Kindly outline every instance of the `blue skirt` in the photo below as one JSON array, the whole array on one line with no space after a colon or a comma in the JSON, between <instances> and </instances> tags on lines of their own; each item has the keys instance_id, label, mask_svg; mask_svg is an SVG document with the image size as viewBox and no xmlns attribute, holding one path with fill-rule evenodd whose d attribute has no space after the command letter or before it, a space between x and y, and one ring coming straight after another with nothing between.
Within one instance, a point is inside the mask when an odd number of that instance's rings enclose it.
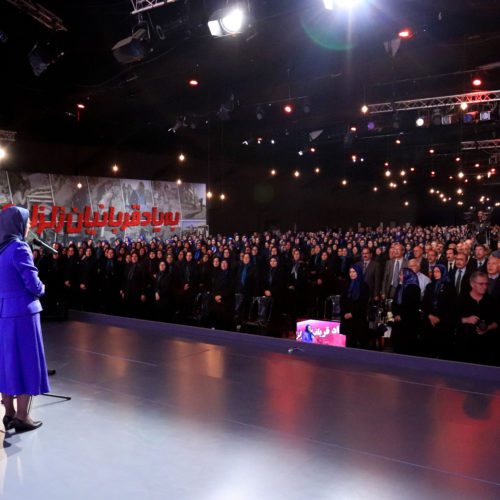
<instances>
[{"instance_id":1,"label":"blue skirt","mask_svg":"<svg viewBox=\"0 0 500 500\"><path fill-rule=\"evenodd\" d=\"M0 318L0 392L9 395L19 395L23 394L38 395L50 391L43 345L40 315L36 314L16 317Z\"/></svg>"}]
</instances>

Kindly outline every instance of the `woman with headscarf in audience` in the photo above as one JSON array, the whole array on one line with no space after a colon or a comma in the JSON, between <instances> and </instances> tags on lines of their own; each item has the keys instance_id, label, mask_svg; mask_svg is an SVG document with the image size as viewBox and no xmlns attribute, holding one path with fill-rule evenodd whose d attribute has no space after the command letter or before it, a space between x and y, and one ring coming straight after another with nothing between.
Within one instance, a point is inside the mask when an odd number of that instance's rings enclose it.
<instances>
[{"instance_id":1,"label":"woman with headscarf in audience","mask_svg":"<svg viewBox=\"0 0 500 500\"><path fill-rule=\"evenodd\" d=\"M92 247L87 247L85 253L80 262L80 297L83 310L90 311L94 311L96 306L97 278L97 262Z\"/></svg>"},{"instance_id":2,"label":"woman with headscarf in audience","mask_svg":"<svg viewBox=\"0 0 500 500\"><path fill-rule=\"evenodd\" d=\"M169 321L171 317L169 313L171 309L170 304L173 299L172 294L172 290L170 283L171 278L167 272L167 263L163 260L158 263L158 269L153 282L153 288L154 298L153 307L155 319L159 321Z\"/></svg>"},{"instance_id":3,"label":"woman with headscarf in audience","mask_svg":"<svg viewBox=\"0 0 500 500\"><path fill-rule=\"evenodd\" d=\"M424 313L423 328L422 332L424 353L428 355L447 358L451 355L451 351L453 336L453 309L456 303L456 294L455 287L451 284L447 270L443 264L438 264L433 267L432 274L432 281L427 286L425 290L422 306Z\"/></svg>"},{"instance_id":4,"label":"woman with headscarf in audience","mask_svg":"<svg viewBox=\"0 0 500 500\"><path fill-rule=\"evenodd\" d=\"M363 279L363 272L361 267L357 265L351 265L349 269L349 281L342 294L340 303L341 311L341 331L346 337L348 347L366 347L368 336L367 309L369 296L369 290Z\"/></svg>"},{"instance_id":5,"label":"woman with headscarf in audience","mask_svg":"<svg viewBox=\"0 0 500 500\"><path fill-rule=\"evenodd\" d=\"M394 349L396 352L406 354L414 354L417 349L418 336L420 331L420 299L421 293L417 275L411 270L406 268L401 270L400 275L400 281L395 293L394 299L392 305L392 310L394 317L394 323L391 336Z\"/></svg>"},{"instance_id":6,"label":"woman with headscarf in audience","mask_svg":"<svg viewBox=\"0 0 500 500\"><path fill-rule=\"evenodd\" d=\"M213 267L211 275L211 296L212 300L210 309L210 321L212 326L221 329L230 329L232 325L232 317L234 309L234 276L230 269L228 260L222 259L215 257L213 260Z\"/></svg>"}]
</instances>

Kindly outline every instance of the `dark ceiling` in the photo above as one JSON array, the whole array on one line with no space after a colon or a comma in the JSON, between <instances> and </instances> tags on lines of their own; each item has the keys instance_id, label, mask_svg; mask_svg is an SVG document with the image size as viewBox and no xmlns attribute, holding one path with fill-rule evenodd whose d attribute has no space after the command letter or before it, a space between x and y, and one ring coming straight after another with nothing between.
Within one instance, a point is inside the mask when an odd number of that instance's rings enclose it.
<instances>
[{"instance_id":1,"label":"dark ceiling","mask_svg":"<svg viewBox=\"0 0 500 500\"><path fill-rule=\"evenodd\" d=\"M33 168L95 174L99 171L92 167L100 157L119 158L122 153L153 155L156 159L127 175L173 178L177 175L176 156L182 149L192 160L191 178L215 182L242 182L274 166L291 171L302 164L327 170L333 162L336 166L328 181L332 183L345 176L370 183L379 182L385 160L403 166L421 165L417 186L421 187L430 169L443 168L443 186L449 176L445 167L460 150L460 141L494 138L499 130L498 107L489 122L415 129L415 113L402 114L396 130L391 116L366 118L359 112L362 104L472 92L471 77L480 73L484 90L500 89L499 0L368 0L350 16L325 10L321 0L248 0L254 21L249 32L233 37L211 38L206 25L208 15L227 2L212 0L182 0L149 11L143 18L153 28L162 27L163 41L153 33L146 58L127 67L116 62L110 47L130 34L139 21L128 0L87 0L72 2L44 0L40 2L63 20L67 33L54 33L4 0L0 0L0 30L8 39L0 45L0 129L16 130L19 144L43 144L43 161L38 162L26 153ZM34 76L26 55L34 45L48 42L64 49L64 55L39 76ZM415 35L404 41L394 59L387 54L383 44L407 26ZM69 156L78 149L72 160L56 167L46 147L53 143ZM349 159L353 153L367 159L363 172L350 172ZM217 111L234 96L234 108L223 121ZM480 151L468 155L469 164L488 159L489 154ZM317 145L317 153L298 158L297 151ZM281 108L289 100L295 111L288 117ZM325 130L314 143L310 141L310 131ZM429 144L440 150L429 164ZM76 103L86 104L78 122ZM365 128L370 119L377 123L374 132ZM258 105L264 113L261 121L255 116ZM187 84L192 77L200 82L196 88ZM347 135L350 126L357 126L357 134ZM184 124L174 133L169 130L178 122ZM399 148L394 146L395 136L403 140Z\"/></svg>"}]
</instances>

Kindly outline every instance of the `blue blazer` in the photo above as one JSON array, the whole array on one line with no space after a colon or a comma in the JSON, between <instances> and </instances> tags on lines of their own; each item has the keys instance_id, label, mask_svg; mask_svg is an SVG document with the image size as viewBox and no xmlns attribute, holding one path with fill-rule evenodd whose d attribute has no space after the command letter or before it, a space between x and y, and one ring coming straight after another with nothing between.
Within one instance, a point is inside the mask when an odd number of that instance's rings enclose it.
<instances>
[{"instance_id":1,"label":"blue blazer","mask_svg":"<svg viewBox=\"0 0 500 500\"><path fill-rule=\"evenodd\" d=\"M43 285L38 276L38 271L34 264L32 253L30 248L27 243L20 241L13 241L4 251L0 256L0 318L30 315L41 312L42 308L39 299L44 293Z\"/></svg>"}]
</instances>

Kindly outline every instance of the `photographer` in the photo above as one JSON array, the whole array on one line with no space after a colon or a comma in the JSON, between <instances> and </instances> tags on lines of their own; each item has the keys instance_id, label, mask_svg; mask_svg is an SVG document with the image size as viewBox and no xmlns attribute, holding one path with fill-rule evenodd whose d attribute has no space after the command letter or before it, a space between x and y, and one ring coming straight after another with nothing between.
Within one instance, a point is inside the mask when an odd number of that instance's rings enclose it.
<instances>
[{"instance_id":1,"label":"photographer","mask_svg":"<svg viewBox=\"0 0 500 500\"><path fill-rule=\"evenodd\" d=\"M460 313L457 341L458 341L458 354L460 359L466 361L483 363L491 361L490 357L494 355L492 349L498 327L498 310L491 297L487 294L488 286L488 275L481 271L475 271L470 278L470 283L471 289L469 293L460 298L457 310L461 312Z\"/></svg>"}]
</instances>

